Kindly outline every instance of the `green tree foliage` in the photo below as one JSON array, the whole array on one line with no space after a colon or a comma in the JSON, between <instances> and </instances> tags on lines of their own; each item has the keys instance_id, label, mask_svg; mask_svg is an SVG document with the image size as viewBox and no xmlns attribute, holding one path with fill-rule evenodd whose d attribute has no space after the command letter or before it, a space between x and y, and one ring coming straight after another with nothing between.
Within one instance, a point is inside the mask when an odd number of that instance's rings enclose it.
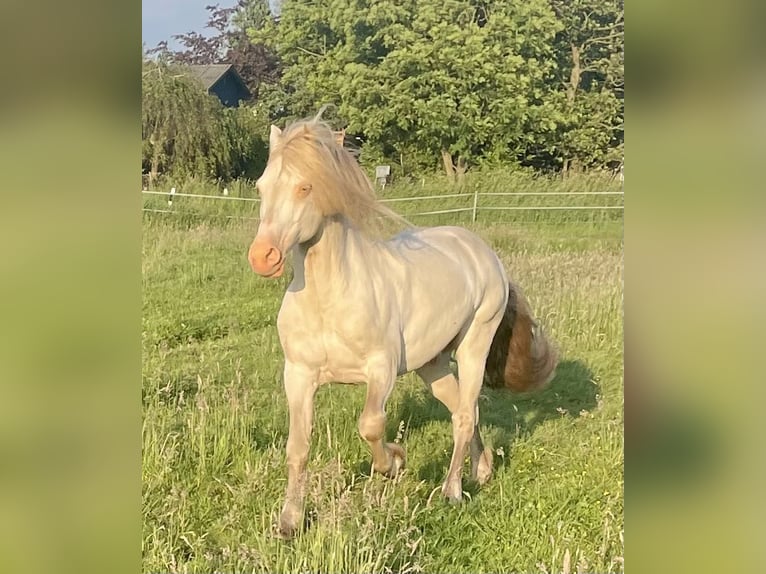
<instances>
[{"instance_id":1,"label":"green tree foliage","mask_svg":"<svg viewBox=\"0 0 766 574\"><path fill-rule=\"evenodd\" d=\"M309 115L324 103L336 103L338 116L347 122L349 132L363 134L368 152L377 157L404 158L415 168L433 167L440 161L449 175L460 175L469 164L489 162L553 168L604 163L615 155L609 152L621 143L622 9L619 0L445 0L319 0L310 3L293 0L283 2L279 19L250 32L252 40L266 43L279 57L284 68L280 88L272 96L272 118ZM580 62L573 61L573 46L579 50Z\"/></svg>"},{"instance_id":2,"label":"green tree foliage","mask_svg":"<svg viewBox=\"0 0 766 574\"><path fill-rule=\"evenodd\" d=\"M195 33L186 35L192 58L221 58L220 54L243 54L237 65L257 79L257 96L247 112L223 112L207 101L193 103L187 89L167 83L146 94L162 117L176 116L181 108L192 114L208 113L211 117L188 126L161 123L172 133L151 127L158 117L149 120L149 161L166 166L177 165L203 173L232 174L242 170L234 154L248 152L248 136L240 130L246 125L264 139L270 124L313 114L326 103L336 104L324 117L362 142L362 162L389 162L406 172L432 170L440 165L451 178L459 180L470 165L515 165L565 172L615 165L623 156L624 32L624 0L312 0L283 0L278 18L273 17L265 0L241 0L231 9L210 6L211 24L220 34L202 42ZM152 137L163 143L158 147L151 143Z\"/></svg>"},{"instance_id":3,"label":"green tree foliage","mask_svg":"<svg viewBox=\"0 0 766 574\"><path fill-rule=\"evenodd\" d=\"M212 178L228 178L250 174L257 171L265 161L265 145L259 134L257 117L247 108L228 109L223 107L218 99L205 93L204 89L181 68L159 61L144 61L142 76L142 137L143 141L142 160L144 170L154 179L161 173L172 173L176 175L194 175Z\"/></svg>"},{"instance_id":4,"label":"green tree foliage","mask_svg":"<svg viewBox=\"0 0 766 574\"><path fill-rule=\"evenodd\" d=\"M557 137L564 170L619 161L623 153L624 127L624 4L623 0L551 0L552 7L562 25L555 42L561 88L565 96L559 100L564 113L564 121Z\"/></svg>"}]
</instances>

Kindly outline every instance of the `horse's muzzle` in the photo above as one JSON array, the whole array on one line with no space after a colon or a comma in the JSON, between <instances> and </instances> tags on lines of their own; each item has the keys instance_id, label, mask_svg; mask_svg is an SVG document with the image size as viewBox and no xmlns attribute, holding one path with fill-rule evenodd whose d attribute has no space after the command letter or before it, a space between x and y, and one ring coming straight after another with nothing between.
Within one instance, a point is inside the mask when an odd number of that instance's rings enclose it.
<instances>
[{"instance_id":1,"label":"horse's muzzle","mask_svg":"<svg viewBox=\"0 0 766 574\"><path fill-rule=\"evenodd\" d=\"M264 277L280 277L284 270L285 259L279 249L268 241L262 239L256 238L251 245L248 254L248 259L253 271Z\"/></svg>"}]
</instances>

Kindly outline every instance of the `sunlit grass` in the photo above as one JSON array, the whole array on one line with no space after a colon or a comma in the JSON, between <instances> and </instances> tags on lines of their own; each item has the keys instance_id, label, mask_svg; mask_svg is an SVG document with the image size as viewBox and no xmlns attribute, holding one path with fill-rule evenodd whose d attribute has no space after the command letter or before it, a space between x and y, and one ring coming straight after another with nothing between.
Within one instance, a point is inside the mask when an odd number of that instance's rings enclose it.
<instances>
[{"instance_id":1,"label":"sunlit grass","mask_svg":"<svg viewBox=\"0 0 766 574\"><path fill-rule=\"evenodd\" d=\"M363 387L327 386L317 396L307 504L308 528L300 538L288 543L271 536L286 481L284 450L287 433L287 410L281 386L281 351L274 322L290 273L273 282L256 277L249 269L244 255L256 229L253 221L211 219L171 223L157 214L144 220L143 404L143 552L145 572L623 572L623 412L622 229L620 221L481 223L474 228L499 252L513 278L522 285L536 312L563 353L561 367L551 387L538 395L520 396L501 391L484 391L480 403L482 434L495 451L495 475L481 490L465 479L466 501L459 508L446 504L437 496L451 453L451 426L446 409L427 394L415 375L402 376L388 404L388 438L400 441L408 452L408 470L394 481L370 474L369 453L356 428L365 393Z\"/></svg>"}]
</instances>

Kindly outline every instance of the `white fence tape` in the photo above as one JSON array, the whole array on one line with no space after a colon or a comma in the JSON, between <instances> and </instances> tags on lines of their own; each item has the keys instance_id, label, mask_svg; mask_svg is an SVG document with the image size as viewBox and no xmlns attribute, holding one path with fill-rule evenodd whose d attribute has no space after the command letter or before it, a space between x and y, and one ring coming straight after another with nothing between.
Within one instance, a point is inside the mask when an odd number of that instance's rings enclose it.
<instances>
[{"instance_id":1,"label":"white fence tape","mask_svg":"<svg viewBox=\"0 0 766 574\"><path fill-rule=\"evenodd\" d=\"M472 212L472 220L476 220L477 211L556 211L579 210L624 210L624 205L567 206L481 206L478 201L479 197L534 197L595 196L624 196L624 191L604 192L485 192L481 193L477 191L473 193L453 193L449 194L380 199L381 203L406 202L463 197L467 199L473 199L473 206L406 214L407 217L468 212ZM172 207L172 198L178 197L253 202L259 202L260 198L247 198L231 196L227 194L222 196L185 193L177 192L174 187L170 192L151 190L142 190L142 194L169 196L169 203ZM142 211L146 212L175 214L180 212L168 209L159 209L143 208ZM230 219L239 219L256 220L258 218L218 215Z\"/></svg>"}]
</instances>

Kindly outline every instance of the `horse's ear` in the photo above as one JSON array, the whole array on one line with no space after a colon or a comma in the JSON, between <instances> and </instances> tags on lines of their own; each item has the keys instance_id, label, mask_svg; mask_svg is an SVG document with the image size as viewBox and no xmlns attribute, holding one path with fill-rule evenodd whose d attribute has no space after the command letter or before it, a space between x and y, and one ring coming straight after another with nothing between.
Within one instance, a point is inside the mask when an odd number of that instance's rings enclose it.
<instances>
[{"instance_id":1,"label":"horse's ear","mask_svg":"<svg viewBox=\"0 0 766 574\"><path fill-rule=\"evenodd\" d=\"M299 184L296 188L296 193L295 191L297 197L302 199L306 197L311 193L312 189L312 185L309 183Z\"/></svg>"},{"instance_id":2,"label":"horse's ear","mask_svg":"<svg viewBox=\"0 0 766 574\"><path fill-rule=\"evenodd\" d=\"M269 142L269 147L274 148L278 143L283 130L274 125L271 125L270 131Z\"/></svg>"}]
</instances>

